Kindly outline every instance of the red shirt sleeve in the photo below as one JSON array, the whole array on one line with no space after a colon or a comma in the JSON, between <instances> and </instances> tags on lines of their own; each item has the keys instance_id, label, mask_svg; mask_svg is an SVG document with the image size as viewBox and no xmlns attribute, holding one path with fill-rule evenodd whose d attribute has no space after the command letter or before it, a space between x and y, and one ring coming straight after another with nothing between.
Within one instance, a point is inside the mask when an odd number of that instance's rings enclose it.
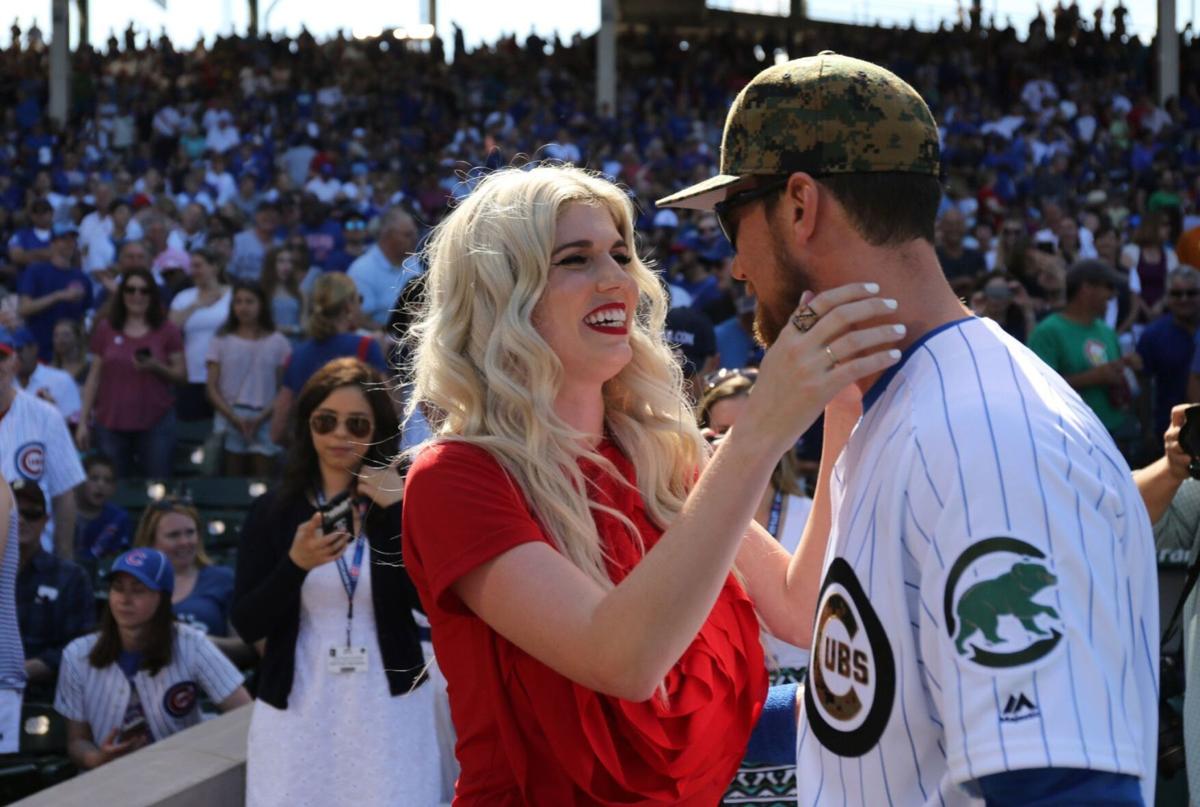
<instances>
[{"instance_id":1,"label":"red shirt sleeve","mask_svg":"<svg viewBox=\"0 0 1200 807\"><path fill-rule=\"evenodd\" d=\"M548 540L531 513L518 486L486 450L460 442L448 442L430 446L418 456L407 476L403 512L403 528L406 562L419 589L443 610L461 614L469 611L451 588L462 576L520 544Z\"/></svg>"}]
</instances>

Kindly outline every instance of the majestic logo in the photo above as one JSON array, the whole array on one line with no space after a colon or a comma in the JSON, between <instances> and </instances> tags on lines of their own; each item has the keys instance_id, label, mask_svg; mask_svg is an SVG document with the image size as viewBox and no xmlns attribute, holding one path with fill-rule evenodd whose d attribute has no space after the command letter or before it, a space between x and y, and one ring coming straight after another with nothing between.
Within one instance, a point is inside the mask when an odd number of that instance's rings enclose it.
<instances>
[{"instance_id":1,"label":"majestic logo","mask_svg":"<svg viewBox=\"0 0 1200 807\"><path fill-rule=\"evenodd\" d=\"M1017 722L1040 715L1040 711L1035 704L1024 692L1014 695L1010 695L999 719L1003 722Z\"/></svg>"},{"instance_id":2,"label":"majestic logo","mask_svg":"<svg viewBox=\"0 0 1200 807\"><path fill-rule=\"evenodd\" d=\"M15 463L18 473L24 478L38 482L44 474L45 448L44 443L37 441L31 441L19 447L15 455Z\"/></svg>"},{"instance_id":3,"label":"majestic logo","mask_svg":"<svg viewBox=\"0 0 1200 807\"><path fill-rule=\"evenodd\" d=\"M1042 564L1046 554L1030 544L1014 538L996 537L977 542L962 553L950 569L945 585L944 610L946 629L958 655L986 667L1007 668L1030 664L1048 655L1060 642L1063 635L1060 615L1052 606L1034 600L1057 583L1057 577Z\"/></svg>"},{"instance_id":4,"label":"majestic logo","mask_svg":"<svg viewBox=\"0 0 1200 807\"><path fill-rule=\"evenodd\" d=\"M862 756L877 744L888 722L895 696L895 667L894 658L884 630L852 568L844 559L837 558L832 563L823 584L818 605L809 684L805 689L805 707L810 726L822 745L841 756Z\"/></svg>"},{"instance_id":5,"label":"majestic logo","mask_svg":"<svg viewBox=\"0 0 1200 807\"><path fill-rule=\"evenodd\" d=\"M182 718L192 711L196 706L198 699L198 688L196 683L192 681L185 681L176 684L169 688L164 696L163 705L167 713L176 718Z\"/></svg>"}]
</instances>

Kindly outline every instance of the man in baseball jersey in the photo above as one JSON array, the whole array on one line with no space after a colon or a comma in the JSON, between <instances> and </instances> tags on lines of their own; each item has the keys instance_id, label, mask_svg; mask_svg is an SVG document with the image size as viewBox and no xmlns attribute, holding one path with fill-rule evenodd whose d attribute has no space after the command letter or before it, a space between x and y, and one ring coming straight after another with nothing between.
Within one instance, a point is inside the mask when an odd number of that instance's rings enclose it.
<instances>
[{"instance_id":1,"label":"man in baseball jersey","mask_svg":"<svg viewBox=\"0 0 1200 807\"><path fill-rule=\"evenodd\" d=\"M820 292L857 281L878 284L881 295L897 301L896 320L908 328L901 361L880 376L862 382L862 414L847 441L825 456L824 486L796 560L810 541L828 538L815 612L811 672L800 696L797 753L799 802L805 805L1154 804L1158 609L1154 549L1148 517L1124 461L1096 416L1052 369L989 321L972 317L947 285L932 243L940 194L938 130L924 101L908 84L876 65L827 52L767 68L742 90L727 117L719 175L657 203L714 210L737 253L733 274L748 281L760 299L755 329L766 344L790 326L805 331L822 315ZM828 351L831 367L848 358Z\"/></svg>"},{"instance_id":2,"label":"man in baseball jersey","mask_svg":"<svg viewBox=\"0 0 1200 807\"><path fill-rule=\"evenodd\" d=\"M63 417L54 406L14 387L14 379L18 371L17 342L12 332L0 327L0 472L11 481L22 478L38 482L49 498L49 508L53 517L43 536L43 547L63 558L73 558L76 505L73 491L85 478L78 454Z\"/></svg>"}]
</instances>

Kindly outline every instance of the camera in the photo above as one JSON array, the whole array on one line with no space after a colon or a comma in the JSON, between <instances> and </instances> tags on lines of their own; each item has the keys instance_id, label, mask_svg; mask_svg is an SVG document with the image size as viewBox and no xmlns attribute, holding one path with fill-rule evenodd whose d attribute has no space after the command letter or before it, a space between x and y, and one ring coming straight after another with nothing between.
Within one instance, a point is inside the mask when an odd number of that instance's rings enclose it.
<instances>
[{"instance_id":1,"label":"camera","mask_svg":"<svg viewBox=\"0 0 1200 807\"><path fill-rule=\"evenodd\" d=\"M353 501L349 491L343 491L319 509L322 517L321 524L322 531L326 536L338 531L353 534L353 522L352 511Z\"/></svg>"},{"instance_id":2,"label":"camera","mask_svg":"<svg viewBox=\"0 0 1200 807\"><path fill-rule=\"evenodd\" d=\"M1200 479L1200 405L1194 405L1187 408L1184 413L1184 422L1180 430L1178 438L1180 446L1191 458L1188 470L1193 479Z\"/></svg>"}]
</instances>

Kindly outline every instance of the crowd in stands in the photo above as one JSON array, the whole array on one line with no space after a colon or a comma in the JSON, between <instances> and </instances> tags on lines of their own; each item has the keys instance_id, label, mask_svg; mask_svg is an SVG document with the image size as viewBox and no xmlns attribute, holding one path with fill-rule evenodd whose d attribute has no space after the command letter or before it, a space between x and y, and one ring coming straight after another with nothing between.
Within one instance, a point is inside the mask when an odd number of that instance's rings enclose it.
<instances>
[{"instance_id":1,"label":"crowd in stands","mask_svg":"<svg viewBox=\"0 0 1200 807\"><path fill-rule=\"evenodd\" d=\"M721 20L700 33L645 29L621 32L616 106L596 110L594 41L510 37L468 53L457 30L449 55L440 39L420 45L392 38L224 37L186 49L130 31L101 51L83 47L72 56L70 120L62 127L48 117L48 51L39 34L13 29L12 46L0 52L0 332L0 381L17 389L0 424L0 468L31 485L20 498L20 620L30 692L50 699L68 642L94 628L107 566L131 547L160 551L171 567L172 587L152 588L151 611L164 601L243 670L257 657L231 626L233 573L205 555L206 520L187 500L165 497L135 521L111 501L121 480L173 478L181 428L208 423L226 475L272 478L294 433L296 401L307 380L334 359L351 356L386 373L395 354L396 301L419 287L421 239L488 168L547 159L589 166L623 184L639 203L640 249L654 261L673 299L668 325L708 424L750 387L761 350L753 340L754 298L731 274L734 253L714 215L655 209L652 200L716 172L724 115L734 94L776 54L804 55L826 49L873 59L908 80L928 101L941 128L944 189L935 242L944 272L971 308L1029 346L1077 387L1135 466L1157 457L1173 405L1200 398L1194 347L1200 317L1200 46L1189 33L1180 38L1180 94L1161 105L1154 100L1155 48L1123 34L1123 16L1088 21L1074 4L1034 20L1024 41L1010 28L962 25L931 32L815 23L756 31ZM795 531L820 437L804 441L759 508L766 521L794 512ZM212 680L212 702L229 706L240 691L231 674ZM119 752L93 735L78 764L100 764ZM81 720L80 693L71 694L69 719ZM107 636L115 630L106 605L98 611ZM120 667L121 648L111 645L107 664Z\"/></svg>"}]
</instances>

